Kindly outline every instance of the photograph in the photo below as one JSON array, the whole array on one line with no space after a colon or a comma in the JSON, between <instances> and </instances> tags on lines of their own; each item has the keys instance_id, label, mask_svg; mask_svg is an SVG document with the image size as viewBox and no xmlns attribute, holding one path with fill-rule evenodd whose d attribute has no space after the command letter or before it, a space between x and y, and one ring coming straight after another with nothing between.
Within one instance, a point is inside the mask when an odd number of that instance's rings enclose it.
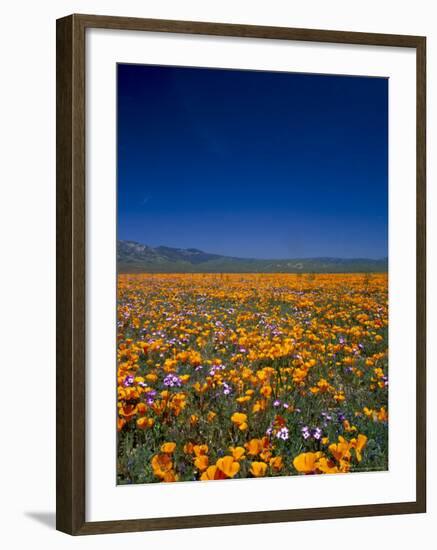
<instances>
[{"instance_id":1,"label":"photograph","mask_svg":"<svg viewBox=\"0 0 437 550\"><path fill-rule=\"evenodd\" d=\"M117 63L117 123L117 309L114 323L117 388L114 405L117 446L116 485L375 472L389 470L389 311L388 300L389 278L388 221L389 79L384 77Z\"/></svg>"}]
</instances>

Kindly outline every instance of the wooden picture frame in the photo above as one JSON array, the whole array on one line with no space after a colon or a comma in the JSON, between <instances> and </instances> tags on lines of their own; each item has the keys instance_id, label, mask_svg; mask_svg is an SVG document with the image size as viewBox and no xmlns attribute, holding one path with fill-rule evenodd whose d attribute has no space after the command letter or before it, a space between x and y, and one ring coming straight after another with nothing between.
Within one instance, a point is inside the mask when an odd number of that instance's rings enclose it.
<instances>
[{"instance_id":1,"label":"wooden picture frame","mask_svg":"<svg viewBox=\"0 0 437 550\"><path fill-rule=\"evenodd\" d=\"M74 535L281 522L416 513L426 511L426 334L425 330L426 260L426 38L413 36L257 26L86 15L71 15L57 21L57 224L57 526L58 530ZM85 261L86 255L85 212L86 204L85 179L85 31L90 28L254 38L408 48L416 50L417 119L417 178L416 183L417 205L417 331L416 395L417 399L416 422L417 432L416 455L416 499L410 502L257 512L91 522L86 522L85 430L86 426L85 387L86 362L85 357Z\"/></svg>"}]
</instances>

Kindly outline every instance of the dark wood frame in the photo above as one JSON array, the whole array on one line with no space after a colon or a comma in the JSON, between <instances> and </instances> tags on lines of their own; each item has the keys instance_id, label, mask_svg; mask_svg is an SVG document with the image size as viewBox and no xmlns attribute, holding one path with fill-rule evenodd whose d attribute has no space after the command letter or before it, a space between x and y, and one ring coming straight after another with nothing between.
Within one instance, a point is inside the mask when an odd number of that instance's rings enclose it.
<instances>
[{"instance_id":1,"label":"dark wood frame","mask_svg":"<svg viewBox=\"0 0 437 550\"><path fill-rule=\"evenodd\" d=\"M57 214L57 433L57 504L56 525L58 530L74 535L262 523L415 513L426 512L426 303L426 67L426 37L226 24L87 15L71 15L57 21L57 198L56 202ZM304 509L94 522L85 522L85 430L86 422L85 399L85 121L85 32L87 28L99 28L290 40L412 48L416 50L417 72L417 183L417 385L416 500L411 502Z\"/></svg>"}]
</instances>

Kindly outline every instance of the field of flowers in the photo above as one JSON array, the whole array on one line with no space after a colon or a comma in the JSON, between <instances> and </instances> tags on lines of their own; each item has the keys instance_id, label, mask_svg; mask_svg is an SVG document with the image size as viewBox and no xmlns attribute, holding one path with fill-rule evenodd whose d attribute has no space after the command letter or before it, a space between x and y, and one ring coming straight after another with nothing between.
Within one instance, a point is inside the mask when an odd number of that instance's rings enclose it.
<instances>
[{"instance_id":1,"label":"field of flowers","mask_svg":"<svg viewBox=\"0 0 437 550\"><path fill-rule=\"evenodd\" d=\"M118 451L117 480L118 484L200 480L384 470L388 467L388 290L386 274L150 274L122 275L118 279L117 357L118 365Z\"/></svg>"}]
</instances>

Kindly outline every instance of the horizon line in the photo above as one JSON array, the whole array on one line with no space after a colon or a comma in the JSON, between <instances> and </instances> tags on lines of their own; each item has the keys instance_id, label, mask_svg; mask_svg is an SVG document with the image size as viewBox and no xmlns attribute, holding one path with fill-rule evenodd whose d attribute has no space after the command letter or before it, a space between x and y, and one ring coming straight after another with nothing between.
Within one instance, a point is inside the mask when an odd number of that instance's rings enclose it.
<instances>
[{"instance_id":1,"label":"horizon line","mask_svg":"<svg viewBox=\"0 0 437 550\"><path fill-rule=\"evenodd\" d=\"M360 256L347 256L325 255L303 256L286 257L280 258L276 257L263 257L265 258L250 256L238 256L216 252L208 251L192 246L185 248L186 247L172 246L162 244L154 246L139 241L134 239L121 239L117 238L117 242L128 242L133 243L153 249L164 248L187 251L197 251L206 254L215 255L226 258L246 260L269 261L280 261L303 260L322 260L326 259L345 260L385 261L388 261L388 255L378 257Z\"/></svg>"}]
</instances>

